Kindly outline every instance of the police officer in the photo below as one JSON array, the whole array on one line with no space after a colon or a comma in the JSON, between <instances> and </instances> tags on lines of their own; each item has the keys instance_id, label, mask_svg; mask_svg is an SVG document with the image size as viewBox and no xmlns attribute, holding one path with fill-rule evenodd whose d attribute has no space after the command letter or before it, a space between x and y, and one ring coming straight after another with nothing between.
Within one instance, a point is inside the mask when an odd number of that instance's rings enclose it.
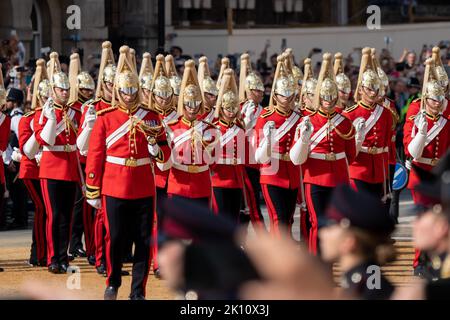
<instances>
[{"instance_id":1,"label":"police officer","mask_svg":"<svg viewBox=\"0 0 450 320\"><path fill-rule=\"evenodd\" d=\"M376 300L381 299L389 299L393 291L393 287L390 283L381 273L380 267L393 259L396 254L390 238L391 233L395 226L379 198L365 191L354 191L349 185L342 185L335 188L330 204L326 210L327 225L319 231L320 245L323 260L329 263L338 263L343 273L340 283L344 290L351 296L358 299ZM380 275L379 287L373 287L370 278L376 269Z\"/></svg>"}]
</instances>

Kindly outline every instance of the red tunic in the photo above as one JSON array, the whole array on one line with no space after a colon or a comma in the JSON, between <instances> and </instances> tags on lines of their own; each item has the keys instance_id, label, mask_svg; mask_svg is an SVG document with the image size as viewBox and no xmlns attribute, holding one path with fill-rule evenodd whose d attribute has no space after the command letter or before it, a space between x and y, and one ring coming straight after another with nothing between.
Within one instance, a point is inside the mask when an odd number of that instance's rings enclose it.
<instances>
[{"instance_id":1,"label":"red tunic","mask_svg":"<svg viewBox=\"0 0 450 320\"><path fill-rule=\"evenodd\" d=\"M40 110L35 113L33 124L36 139L43 148L42 157L40 163L39 178L51 179L69 181L74 181L78 182L80 178L79 173L76 144L77 130L81 115L80 110L70 107L64 107L54 104L56 117L57 133L54 146L49 146L41 137L41 132L48 120L46 117L42 117L42 123L39 123L42 111ZM72 150L68 152L64 151L48 151L45 149L56 147L61 148L66 146ZM66 115L69 121L64 121L63 116Z\"/></svg>"},{"instance_id":2,"label":"red tunic","mask_svg":"<svg viewBox=\"0 0 450 320\"><path fill-rule=\"evenodd\" d=\"M399 116L395 106L395 102L392 100L386 97L385 96L382 102L384 107L388 109L391 113L392 119L392 131L391 142L389 148L389 160L388 164L391 165L395 165L397 161L396 160L396 137L397 129L396 131L397 124L399 120Z\"/></svg>"},{"instance_id":3,"label":"red tunic","mask_svg":"<svg viewBox=\"0 0 450 320\"><path fill-rule=\"evenodd\" d=\"M406 119L408 119L413 116L414 116L418 113L420 109L421 99L419 98L414 100L413 100L409 106L406 115ZM446 105L443 110L443 115L448 118L450 115L450 99L447 98L446 101Z\"/></svg>"},{"instance_id":4,"label":"red tunic","mask_svg":"<svg viewBox=\"0 0 450 320\"><path fill-rule=\"evenodd\" d=\"M360 180L369 183L382 183L388 178L387 175L388 174L386 166L387 162L387 153L388 149L391 144L392 130L392 117L389 110L376 104L371 107L366 105L362 102L360 102L342 113L353 122L361 116L367 121L372 114L378 111L381 115L373 126L367 133L364 141L362 145L364 150L369 150L369 152L360 151L354 161L349 164L350 178Z\"/></svg>"},{"instance_id":5,"label":"red tunic","mask_svg":"<svg viewBox=\"0 0 450 320\"><path fill-rule=\"evenodd\" d=\"M216 151L215 158L215 163L211 167L213 172L212 177L212 187L229 188L243 188L243 167L245 163L245 156L246 152L244 143L245 139L245 132L240 124L228 123L222 120L220 120L214 123L219 127L221 132L220 146Z\"/></svg>"},{"instance_id":6,"label":"red tunic","mask_svg":"<svg viewBox=\"0 0 450 320\"><path fill-rule=\"evenodd\" d=\"M428 132L430 132L435 124L440 121L444 122L442 128L437 136L427 145L425 147L422 154L422 158L430 159L434 159L433 165L418 162L416 158L411 161L419 167L427 171L431 171L431 170L440 157L442 157L450 147L450 124L449 117L442 116L434 119L431 117L427 116L428 124ZM405 153L408 157L412 157L407 147L416 135L418 130L414 122L415 116L410 116L406 121L404 127L404 143ZM420 181L414 170L411 169L408 184L408 188L413 189Z\"/></svg>"},{"instance_id":7,"label":"red tunic","mask_svg":"<svg viewBox=\"0 0 450 320\"><path fill-rule=\"evenodd\" d=\"M260 170L261 172L260 183L265 184L272 185L287 189L295 189L300 187L300 166L293 164L289 157L289 153L295 134L296 128L300 120L300 116L297 112L286 114L275 108L272 111L268 111L261 115L256 124L255 128L257 136L257 145L259 146L263 139L263 129L265 124L269 121L274 121L276 130L286 121L293 120L289 130L283 134L279 139L275 139L275 145L272 146L272 160L267 164L262 164Z\"/></svg>"},{"instance_id":8,"label":"red tunic","mask_svg":"<svg viewBox=\"0 0 450 320\"><path fill-rule=\"evenodd\" d=\"M19 179L39 179L39 168L37 164L35 159L29 159L25 154L23 148L25 144L32 135L34 135L33 128L34 117L35 111L31 111L23 116L20 120L18 129L19 131L19 135L18 139L20 152L22 153L22 157L20 162Z\"/></svg>"},{"instance_id":9,"label":"red tunic","mask_svg":"<svg viewBox=\"0 0 450 320\"><path fill-rule=\"evenodd\" d=\"M255 159L254 156L257 147L256 142L256 135L255 130L256 122L259 117L266 110L259 104L255 109L254 114L255 120L249 123L248 127L246 129L246 135L245 139L246 143L246 147L247 153L246 151L245 166L250 167L259 170L260 166ZM254 102L252 100L248 100L240 104L241 110L242 122L245 118L245 110L249 104Z\"/></svg>"},{"instance_id":10,"label":"red tunic","mask_svg":"<svg viewBox=\"0 0 450 320\"><path fill-rule=\"evenodd\" d=\"M168 182L167 193L190 198L203 198L211 196L211 180L209 166L211 159L209 154L200 140L207 134L213 136L211 141L214 142L217 138L217 130L212 126L201 121L197 121L190 122L182 116L168 125L168 131L170 138L172 150L172 159L173 163L169 173Z\"/></svg>"},{"instance_id":11,"label":"red tunic","mask_svg":"<svg viewBox=\"0 0 450 320\"><path fill-rule=\"evenodd\" d=\"M86 165L86 185L88 198L98 198L102 195L125 199L136 199L155 196L154 174L152 169L153 161L148 149L148 144L146 136L136 124L133 130L128 122L131 118L138 119L146 125L151 126L157 126L161 124L158 114L138 106L131 111L121 107L108 109L98 113L98 117L95 123L90 140ZM164 162L170 155L170 150L167 144L165 131L163 127L156 138L161 150L155 161Z\"/></svg>"},{"instance_id":12,"label":"red tunic","mask_svg":"<svg viewBox=\"0 0 450 320\"><path fill-rule=\"evenodd\" d=\"M11 128L11 118L2 112L0 112L0 150L1 152L5 151L8 145L10 133L11 131L10 126ZM0 184L5 184L5 177L4 166L2 165L0 169Z\"/></svg>"},{"instance_id":13,"label":"red tunic","mask_svg":"<svg viewBox=\"0 0 450 320\"><path fill-rule=\"evenodd\" d=\"M355 137L354 139L355 132L354 128L350 120L335 112L334 114L330 115L330 121L339 121L337 127L333 129L321 139L317 138L314 149L310 150L308 159L302 166L304 169L304 182L327 187L334 187L340 184L349 184L349 176L348 163L353 162L356 154ZM322 127L327 126L328 116L320 111L310 115L310 120L313 127L312 138ZM312 158L312 155L324 154L328 154L332 156L333 152L335 155L345 153L345 157L341 159L337 159L333 161Z\"/></svg>"}]
</instances>

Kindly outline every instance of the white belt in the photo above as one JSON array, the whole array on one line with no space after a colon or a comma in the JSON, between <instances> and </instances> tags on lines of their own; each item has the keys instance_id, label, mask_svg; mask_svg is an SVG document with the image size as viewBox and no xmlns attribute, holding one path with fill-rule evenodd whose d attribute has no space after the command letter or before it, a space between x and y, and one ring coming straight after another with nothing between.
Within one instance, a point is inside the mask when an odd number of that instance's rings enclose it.
<instances>
[{"instance_id":1,"label":"white belt","mask_svg":"<svg viewBox=\"0 0 450 320\"><path fill-rule=\"evenodd\" d=\"M345 152L341 152L339 153L311 153L309 154L309 158L317 159L322 160L330 161L334 161L346 158L346 156Z\"/></svg>"},{"instance_id":2,"label":"white belt","mask_svg":"<svg viewBox=\"0 0 450 320\"><path fill-rule=\"evenodd\" d=\"M134 167L146 165L151 163L151 159L149 158L133 159L135 158L123 158L112 156L106 156L106 161L113 164L121 165L130 167Z\"/></svg>"},{"instance_id":3,"label":"white belt","mask_svg":"<svg viewBox=\"0 0 450 320\"><path fill-rule=\"evenodd\" d=\"M387 152L387 148L368 147L366 147L362 146L360 151L366 153L373 155L377 154L381 154L382 153Z\"/></svg>"},{"instance_id":4,"label":"white belt","mask_svg":"<svg viewBox=\"0 0 450 320\"><path fill-rule=\"evenodd\" d=\"M277 159L285 161L291 161L289 154L290 153L286 153L282 154L276 152L272 152L271 157Z\"/></svg>"},{"instance_id":5,"label":"white belt","mask_svg":"<svg viewBox=\"0 0 450 320\"><path fill-rule=\"evenodd\" d=\"M418 162L420 163L429 165L434 166L437 164L440 159L438 158L428 158L420 157L422 158L414 159L413 160L414 162Z\"/></svg>"},{"instance_id":6,"label":"white belt","mask_svg":"<svg viewBox=\"0 0 450 320\"><path fill-rule=\"evenodd\" d=\"M206 171L210 168L209 167L208 165L199 166L195 165L186 165L174 163L173 162L172 166L177 169L185 172L192 173L198 173Z\"/></svg>"},{"instance_id":7,"label":"white belt","mask_svg":"<svg viewBox=\"0 0 450 320\"><path fill-rule=\"evenodd\" d=\"M43 146L43 151L62 152L73 152L77 150L77 149L76 145L56 145L52 146Z\"/></svg>"},{"instance_id":8,"label":"white belt","mask_svg":"<svg viewBox=\"0 0 450 320\"><path fill-rule=\"evenodd\" d=\"M232 158L219 158L216 163L218 164L231 165L235 165L242 164L242 161L240 159Z\"/></svg>"}]
</instances>

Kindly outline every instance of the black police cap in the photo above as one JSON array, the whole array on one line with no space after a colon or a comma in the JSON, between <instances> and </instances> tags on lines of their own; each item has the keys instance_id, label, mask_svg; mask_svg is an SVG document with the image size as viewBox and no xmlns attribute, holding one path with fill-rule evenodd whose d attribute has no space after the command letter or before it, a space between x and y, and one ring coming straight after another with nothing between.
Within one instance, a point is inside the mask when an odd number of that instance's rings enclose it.
<instances>
[{"instance_id":1,"label":"black police cap","mask_svg":"<svg viewBox=\"0 0 450 320\"><path fill-rule=\"evenodd\" d=\"M7 101L9 101L18 102L20 105L23 101L24 97L22 90L21 90L14 88L10 88L7 93Z\"/></svg>"},{"instance_id":2,"label":"black police cap","mask_svg":"<svg viewBox=\"0 0 450 320\"><path fill-rule=\"evenodd\" d=\"M329 205L326 210L326 219L339 223L360 229L371 233L383 235L388 235L394 230L395 226L393 221L389 216L386 207L379 199L364 191L356 191L347 185L339 185L334 190Z\"/></svg>"}]
</instances>

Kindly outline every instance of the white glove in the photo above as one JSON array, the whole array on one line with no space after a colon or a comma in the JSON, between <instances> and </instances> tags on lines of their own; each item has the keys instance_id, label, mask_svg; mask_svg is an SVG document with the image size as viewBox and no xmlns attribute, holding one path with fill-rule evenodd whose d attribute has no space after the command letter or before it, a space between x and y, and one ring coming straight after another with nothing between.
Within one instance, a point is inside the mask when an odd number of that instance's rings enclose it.
<instances>
[{"instance_id":1,"label":"white glove","mask_svg":"<svg viewBox=\"0 0 450 320\"><path fill-rule=\"evenodd\" d=\"M42 156L42 152L40 152L36 154L35 157L36 162L39 167L40 165L41 158Z\"/></svg>"},{"instance_id":2,"label":"white glove","mask_svg":"<svg viewBox=\"0 0 450 320\"><path fill-rule=\"evenodd\" d=\"M244 114L246 118L251 118L254 113L256 109L256 105L252 102L250 103L249 103L248 107L245 109Z\"/></svg>"},{"instance_id":3,"label":"white glove","mask_svg":"<svg viewBox=\"0 0 450 320\"><path fill-rule=\"evenodd\" d=\"M94 125L96 118L97 118L96 113L90 113L90 111L88 111L85 117L85 126L90 129L92 129Z\"/></svg>"},{"instance_id":4,"label":"white glove","mask_svg":"<svg viewBox=\"0 0 450 320\"><path fill-rule=\"evenodd\" d=\"M44 105L43 108L43 114L47 119L52 120L56 120L56 116L55 111L53 106L53 102L52 98L48 98L48 99Z\"/></svg>"},{"instance_id":5,"label":"white glove","mask_svg":"<svg viewBox=\"0 0 450 320\"><path fill-rule=\"evenodd\" d=\"M101 203L101 199L99 198L95 199L87 199L87 203L93 207L98 210L99 208L100 210L102 206Z\"/></svg>"},{"instance_id":6,"label":"white glove","mask_svg":"<svg viewBox=\"0 0 450 320\"><path fill-rule=\"evenodd\" d=\"M275 129L275 122L273 121L269 121L264 125L263 130L263 134L265 138L268 138L271 134L272 130Z\"/></svg>"},{"instance_id":7,"label":"white glove","mask_svg":"<svg viewBox=\"0 0 450 320\"><path fill-rule=\"evenodd\" d=\"M11 156L12 160L16 162L20 162L22 158L22 155L19 149L15 147L14 148L14 149Z\"/></svg>"},{"instance_id":8,"label":"white glove","mask_svg":"<svg viewBox=\"0 0 450 320\"><path fill-rule=\"evenodd\" d=\"M365 119L361 117L360 117L356 119L355 120L353 124L356 130L356 132L358 132L360 133L364 131L365 127Z\"/></svg>"},{"instance_id":9,"label":"white glove","mask_svg":"<svg viewBox=\"0 0 450 320\"><path fill-rule=\"evenodd\" d=\"M203 141L208 143L212 141L213 139L212 129L207 129L209 130L204 131L202 139Z\"/></svg>"},{"instance_id":10,"label":"white glove","mask_svg":"<svg viewBox=\"0 0 450 320\"><path fill-rule=\"evenodd\" d=\"M419 118L417 122L418 133L425 136L427 135L428 127L428 123L425 115L421 113L418 116Z\"/></svg>"},{"instance_id":11,"label":"white glove","mask_svg":"<svg viewBox=\"0 0 450 320\"><path fill-rule=\"evenodd\" d=\"M298 125L300 132L302 141L305 142L309 142L312 134L313 128L313 127L308 116L306 116L302 122Z\"/></svg>"},{"instance_id":12,"label":"white glove","mask_svg":"<svg viewBox=\"0 0 450 320\"><path fill-rule=\"evenodd\" d=\"M356 119L355 119L353 123L356 132L355 136L356 150L357 154L358 154L362 147L362 145L365 139L365 128L366 126L365 119L361 117L360 117Z\"/></svg>"},{"instance_id":13,"label":"white glove","mask_svg":"<svg viewBox=\"0 0 450 320\"><path fill-rule=\"evenodd\" d=\"M160 148L158 144L156 143L152 145L148 144L148 150L151 156L155 157L159 154Z\"/></svg>"}]
</instances>

